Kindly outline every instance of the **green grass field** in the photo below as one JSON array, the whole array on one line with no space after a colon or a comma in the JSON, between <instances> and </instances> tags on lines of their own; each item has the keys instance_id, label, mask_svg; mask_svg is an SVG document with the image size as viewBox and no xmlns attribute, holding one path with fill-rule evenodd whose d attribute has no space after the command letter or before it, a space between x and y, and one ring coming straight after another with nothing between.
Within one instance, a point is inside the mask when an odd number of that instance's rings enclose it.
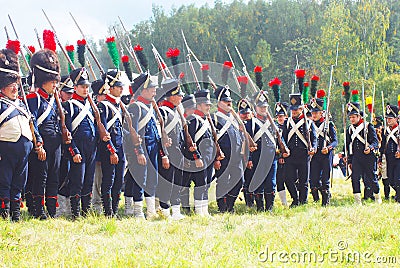
<instances>
[{"instance_id":1,"label":"green grass field","mask_svg":"<svg viewBox=\"0 0 400 268\"><path fill-rule=\"evenodd\" d=\"M382 205L377 205L371 201L365 202L362 207L354 207L350 182L342 179L335 179L333 187L333 197L331 206L324 208L318 204L310 203L311 195L307 205L292 209L282 207L278 198L273 213L257 213L252 209L246 209L242 200L237 202L236 215L224 214L217 214L216 203L212 201L210 210L214 217L208 218L192 216L178 222L162 220L148 221L130 218L114 219L107 219L102 216L93 215L75 222L61 218L42 222L28 217L24 210L23 221L16 224L0 220L0 266L5 267L241 267L313 266L324 267L340 266L381 267L400 266L400 204L385 200ZM123 210L121 201L121 214Z\"/></svg>"}]
</instances>

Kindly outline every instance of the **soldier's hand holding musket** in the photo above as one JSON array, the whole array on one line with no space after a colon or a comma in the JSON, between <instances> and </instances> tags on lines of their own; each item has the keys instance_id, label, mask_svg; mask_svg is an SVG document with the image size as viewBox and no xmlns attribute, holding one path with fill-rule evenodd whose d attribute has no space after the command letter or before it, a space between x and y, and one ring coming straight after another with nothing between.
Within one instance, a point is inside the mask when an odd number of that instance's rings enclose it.
<instances>
[{"instance_id":1,"label":"soldier's hand holding musket","mask_svg":"<svg viewBox=\"0 0 400 268\"><path fill-rule=\"evenodd\" d=\"M364 150L364 154L368 155L369 153L370 155L371 150L371 149L372 148L368 147Z\"/></svg>"},{"instance_id":2,"label":"soldier's hand holding musket","mask_svg":"<svg viewBox=\"0 0 400 268\"><path fill-rule=\"evenodd\" d=\"M114 153L110 155L110 163L113 165L117 165L119 161L119 158L117 154L115 153Z\"/></svg>"},{"instance_id":3,"label":"soldier's hand holding musket","mask_svg":"<svg viewBox=\"0 0 400 268\"><path fill-rule=\"evenodd\" d=\"M308 155L313 156L315 154L316 150L315 148L310 148L308 152Z\"/></svg>"},{"instance_id":4,"label":"soldier's hand holding musket","mask_svg":"<svg viewBox=\"0 0 400 268\"><path fill-rule=\"evenodd\" d=\"M215 160L217 161L214 161L214 168L215 170L219 170L221 167L221 162L219 160Z\"/></svg>"},{"instance_id":5,"label":"soldier's hand holding musket","mask_svg":"<svg viewBox=\"0 0 400 268\"><path fill-rule=\"evenodd\" d=\"M170 164L168 156L163 156L162 159L162 165L164 169L168 169L170 168Z\"/></svg>"},{"instance_id":6,"label":"soldier's hand holding musket","mask_svg":"<svg viewBox=\"0 0 400 268\"><path fill-rule=\"evenodd\" d=\"M139 154L137 157L138 164L141 165L145 166L147 162L144 154Z\"/></svg>"},{"instance_id":7,"label":"soldier's hand holding musket","mask_svg":"<svg viewBox=\"0 0 400 268\"><path fill-rule=\"evenodd\" d=\"M45 161L46 159L46 152L43 146L42 147L42 143L38 142L36 146L35 151L37 153L39 161L40 160L41 161Z\"/></svg>"},{"instance_id":8,"label":"soldier's hand holding musket","mask_svg":"<svg viewBox=\"0 0 400 268\"><path fill-rule=\"evenodd\" d=\"M198 168L202 168L204 165L203 161L201 160L203 159L195 159L195 166Z\"/></svg>"},{"instance_id":9,"label":"soldier's hand holding musket","mask_svg":"<svg viewBox=\"0 0 400 268\"><path fill-rule=\"evenodd\" d=\"M321 153L324 154L328 154L329 152L332 148L324 147L323 149L322 147Z\"/></svg>"},{"instance_id":10,"label":"soldier's hand holding musket","mask_svg":"<svg viewBox=\"0 0 400 268\"><path fill-rule=\"evenodd\" d=\"M73 159L74 163L81 163L82 159L82 156L79 154L75 154L77 155L73 156Z\"/></svg>"},{"instance_id":11,"label":"soldier's hand holding musket","mask_svg":"<svg viewBox=\"0 0 400 268\"><path fill-rule=\"evenodd\" d=\"M248 161L247 165L247 169L252 169L253 167L253 163L250 159L250 161Z\"/></svg>"},{"instance_id":12,"label":"soldier's hand holding musket","mask_svg":"<svg viewBox=\"0 0 400 268\"><path fill-rule=\"evenodd\" d=\"M395 158L399 159L400 157L400 151L396 151L395 154Z\"/></svg>"}]
</instances>

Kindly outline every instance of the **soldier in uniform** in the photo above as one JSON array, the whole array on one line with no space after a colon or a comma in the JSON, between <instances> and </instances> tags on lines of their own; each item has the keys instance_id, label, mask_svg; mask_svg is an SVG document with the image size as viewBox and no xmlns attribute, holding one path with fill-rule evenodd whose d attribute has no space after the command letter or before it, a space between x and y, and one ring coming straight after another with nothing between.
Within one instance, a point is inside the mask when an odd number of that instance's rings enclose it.
<instances>
[{"instance_id":1,"label":"soldier in uniform","mask_svg":"<svg viewBox=\"0 0 400 268\"><path fill-rule=\"evenodd\" d=\"M73 94L72 99L65 103L64 108L66 111L66 126L72 134L72 140L68 147L68 155L70 158L69 184L68 184L72 217L75 219L79 217L81 210L83 215L87 214L91 204L92 189L95 167L95 161L97 142L97 135L92 108L88 99L90 82L88 80L88 74L86 68L79 68L74 70L70 73L70 77L74 84L75 93Z\"/></svg>"},{"instance_id":2,"label":"soldier in uniform","mask_svg":"<svg viewBox=\"0 0 400 268\"><path fill-rule=\"evenodd\" d=\"M255 199L255 195L253 191L251 193L249 190L249 186L254 174L253 164L252 157L252 153L249 153L248 156L246 167L244 171L244 181L242 191L244 195L245 201L246 206L250 208L254 206ZM253 109L251 105L247 99L245 98L241 98L243 99L240 99L237 106L238 108L238 112L241 119L243 121L247 128L247 122L252 122L253 116ZM250 133L251 129L246 130Z\"/></svg>"},{"instance_id":3,"label":"soldier in uniform","mask_svg":"<svg viewBox=\"0 0 400 268\"><path fill-rule=\"evenodd\" d=\"M252 165L250 171L252 171L251 178L252 176L251 182L249 185L250 192L254 193L257 209L257 211L272 211L274 203L276 188L277 157L276 152L278 147L276 135L272 128L271 123L267 118L268 108L268 98L267 93L261 90L255 97L256 111L256 117L251 119L246 122L246 129L253 139L257 144L257 150L251 153L250 152ZM288 151L282 154L285 158L289 156ZM284 146L286 146L283 141L282 141Z\"/></svg>"},{"instance_id":4,"label":"soldier in uniform","mask_svg":"<svg viewBox=\"0 0 400 268\"><path fill-rule=\"evenodd\" d=\"M278 159L277 172L276 176L277 192L283 206L287 206L287 201L285 185L287 183L286 181L285 164L285 160L282 154L279 154ZM277 102L275 106L275 113L277 125L281 134L284 127L285 120L287 120L288 116L288 110L289 106L288 103L284 102Z\"/></svg>"},{"instance_id":5,"label":"soldier in uniform","mask_svg":"<svg viewBox=\"0 0 400 268\"><path fill-rule=\"evenodd\" d=\"M70 157L68 157L69 152L68 151L68 145L62 144L61 156L60 171L59 187L57 196L59 205L56 210L56 218L62 215L69 216L70 214L70 207L68 181L68 174L70 166ZM60 84L59 89L60 96L63 103L71 99L74 92L74 85L68 74L65 76L61 76Z\"/></svg>"},{"instance_id":6,"label":"soldier in uniform","mask_svg":"<svg viewBox=\"0 0 400 268\"><path fill-rule=\"evenodd\" d=\"M123 182L125 166L125 157L123 147L123 121L120 98L123 88L123 84L120 80L121 71L116 70L110 70L103 78L106 84L106 89L108 92L104 101L99 102L98 106L99 108L101 121L109 133L110 133L111 139L107 141L101 141L99 147L99 153L103 177L102 176L101 192L101 196L103 203L104 214L107 216L117 215L121 191Z\"/></svg>"},{"instance_id":7,"label":"soldier in uniform","mask_svg":"<svg viewBox=\"0 0 400 268\"><path fill-rule=\"evenodd\" d=\"M100 157L99 154L99 148L97 148L96 154L94 178L92 192L92 209L98 213L101 214L103 210L102 206L101 193L102 174ZM103 79L99 79L91 82L91 87L93 91L93 96L97 103L104 101L106 97L105 90L106 85ZM98 146L102 143L99 141Z\"/></svg>"},{"instance_id":8,"label":"soldier in uniform","mask_svg":"<svg viewBox=\"0 0 400 268\"><path fill-rule=\"evenodd\" d=\"M143 73L133 80L132 89L138 96L137 100L130 105L128 110L132 118L132 126L143 140L141 144L137 145L132 144L130 138L123 139L129 146L124 147L129 164L129 169L125 177L125 214L132 215L136 218L144 218L143 209L143 194L145 198L147 207L147 220L156 217L155 201L155 197L158 180L158 157L162 158L166 156L162 147L161 140L157 127L156 113L152 106L152 102L156 94L156 89L157 85L150 80L150 73Z\"/></svg>"},{"instance_id":9,"label":"soldier in uniform","mask_svg":"<svg viewBox=\"0 0 400 268\"><path fill-rule=\"evenodd\" d=\"M233 115L231 94L230 88L227 86L222 86L217 88L214 93L217 100L218 110L212 117L215 126L218 132L218 142L222 151L223 151L226 157L222 160L218 160L214 161L215 175L217 179L216 194L218 208L221 213L229 212L234 213L234 204L238 196L243 184L243 156L242 145L244 141L244 137L240 132L238 124Z\"/></svg>"},{"instance_id":10,"label":"soldier in uniform","mask_svg":"<svg viewBox=\"0 0 400 268\"><path fill-rule=\"evenodd\" d=\"M298 93L289 95L291 106L290 104L291 116L285 122L283 130L283 137L290 151L290 155L285 162L285 167L287 182L287 187L289 192L293 199L291 206L292 207L307 203L308 193L308 185L310 156L314 155L317 145L315 128L313 122L305 118L302 103L301 94ZM298 188L296 185L296 181L298 181ZM308 141L307 136L310 140Z\"/></svg>"},{"instance_id":11,"label":"soldier in uniform","mask_svg":"<svg viewBox=\"0 0 400 268\"><path fill-rule=\"evenodd\" d=\"M387 179L390 186L396 191L395 200L400 203L400 153L398 144L399 140L399 135L398 118L399 108L394 105L387 105L386 110L386 116L387 124L386 128L383 132L382 140L382 144L380 149L381 153L381 156L385 155L386 159L386 169ZM385 192L385 199L386 197L386 190ZM389 193L387 195L389 198Z\"/></svg>"},{"instance_id":12,"label":"soldier in uniform","mask_svg":"<svg viewBox=\"0 0 400 268\"><path fill-rule=\"evenodd\" d=\"M321 192L322 200L322 206L327 206L330 202L330 176L333 164L334 149L337 147L338 143L335 126L331 120L327 119L329 115L323 116L324 99L320 98L313 98L311 101L311 107L312 119L316 128L317 140L317 150L311 159L310 168L310 187L314 202L319 201L319 192ZM328 121L328 127L326 125Z\"/></svg>"},{"instance_id":13,"label":"soldier in uniform","mask_svg":"<svg viewBox=\"0 0 400 268\"><path fill-rule=\"evenodd\" d=\"M28 161L28 156L32 149L32 142L33 136L29 124L30 117L28 109L25 105L18 97L18 91L20 79L18 59L17 55L11 49L2 49L0 52L0 171L0 214L3 219L8 219L10 213L12 221L20 221L20 213L21 195L27 179Z\"/></svg>"},{"instance_id":14,"label":"soldier in uniform","mask_svg":"<svg viewBox=\"0 0 400 268\"><path fill-rule=\"evenodd\" d=\"M165 126L165 130L172 142L172 144L168 149L168 153L170 165L165 165L165 162L168 158L167 156L159 158L159 172L160 176L157 191L157 196L159 197L163 215L167 218L170 217L170 205L172 210L172 219L179 220L184 218L180 211L180 193L182 182L183 170L183 159L184 157L182 153L185 141L183 134L182 122L181 122L178 110L184 95L177 79L167 79L162 82L162 90L165 94L166 100L163 101L160 107L160 111L164 119Z\"/></svg>"},{"instance_id":15,"label":"soldier in uniform","mask_svg":"<svg viewBox=\"0 0 400 268\"><path fill-rule=\"evenodd\" d=\"M37 91L27 95L27 99L30 111L33 115L33 122L35 130L39 133L37 140L37 147L43 146L43 149L36 154L31 154L29 162L29 173L28 182L30 182L33 199L34 217L44 220L47 217L44 211L44 205L46 200L46 207L50 217L54 217L56 213L56 208L59 180L61 152L61 131L57 106L54 95L60 79L59 71L60 67L57 54L51 50L45 49L37 52L31 58L30 65L33 73L32 80Z\"/></svg>"},{"instance_id":16,"label":"soldier in uniform","mask_svg":"<svg viewBox=\"0 0 400 268\"><path fill-rule=\"evenodd\" d=\"M180 197L188 204L190 183L193 181L194 185L194 207L196 215L205 216L209 216L208 207L208 191L212 179L213 165L215 157L215 151L212 136L211 126L208 117L210 113L211 103L209 90L203 89L196 92L193 97L190 96L186 102L185 99L182 103L185 109L187 115L189 133L196 145L198 150L198 154L186 151L186 157L190 162L190 167L184 171L184 177L183 190ZM188 111L191 111L189 115Z\"/></svg>"},{"instance_id":17,"label":"soldier in uniform","mask_svg":"<svg viewBox=\"0 0 400 268\"><path fill-rule=\"evenodd\" d=\"M347 151L349 152L348 159L349 168L353 171L351 175L353 192L356 205L362 205L361 196L360 181L363 176L365 186L372 189L376 203L382 203L382 202L379 192L379 186L376 175L377 165L377 159L375 155L375 150L378 150L378 142L376 133L373 125L365 121L360 110L360 103L353 101L347 104L347 110L350 123L346 133L346 141ZM365 130L367 130L366 136L365 134Z\"/></svg>"}]
</instances>

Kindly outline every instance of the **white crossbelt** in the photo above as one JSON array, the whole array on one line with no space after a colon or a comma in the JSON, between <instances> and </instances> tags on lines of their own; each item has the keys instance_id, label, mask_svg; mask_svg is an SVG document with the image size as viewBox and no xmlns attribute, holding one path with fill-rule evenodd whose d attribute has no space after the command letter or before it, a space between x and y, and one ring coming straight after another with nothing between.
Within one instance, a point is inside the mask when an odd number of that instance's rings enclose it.
<instances>
[{"instance_id":1,"label":"white crossbelt","mask_svg":"<svg viewBox=\"0 0 400 268\"><path fill-rule=\"evenodd\" d=\"M112 104L108 101L102 101L102 102L107 108L111 109L114 114L112 118L107 122L107 129L108 131L111 127L116 121L118 119L122 125L122 117L120 111Z\"/></svg>"},{"instance_id":2,"label":"white crossbelt","mask_svg":"<svg viewBox=\"0 0 400 268\"><path fill-rule=\"evenodd\" d=\"M46 109L40 116L37 120L37 126L40 126L43 122L48 116L49 115L52 108L55 100L54 96L53 95L50 99L50 100ZM40 103L40 97L37 93L38 99L39 97L39 102L37 103ZM38 106L39 108L39 105Z\"/></svg>"},{"instance_id":3,"label":"white crossbelt","mask_svg":"<svg viewBox=\"0 0 400 268\"><path fill-rule=\"evenodd\" d=\"M388 143L391 138L397 145L398 143L397 138L395 134L397 133L398 129L397 127L392 130L391 131L389 126L387 126L386 129L387 136L386 137L386 143Z\"/></svg>"},{"instance_id":4,"label":"white crossbelt","mask_svg":"<svg viewBox=\"0 0 400 268\"><path fill-rule=\"evenodd\" d=\"M262 135L265 133L270 140L274 145L276 144L275 139L275 138L270 131L269 128L271 124L270 123L268 120L264 123L259 120L258 118L254 118L254 122L260 127L256 134L255 132L253 139L255 143L256 142L262 137Z\"/></svg>"},{"instance_id":5,"label":"white crossbelt","mask_svg":"<svg viewBox=\"0 0 400 268\"><path fill-rule=\"evenodd\" d=\"M354 141L356 138L362 143L367 145L367 148L369 145L367 141L367 144L365 140L362 136L361 138L360 132L364 129L365 126L364 124L360 124L356 129L352 124L349 129L349 134L351 134L351 141L349 146L350 154L350 155L353 154L352 149L352 145ZM367 124L366 128L368 128L368 123L365 124Z\"/></svg>"},{"instance_id":6,"label":"white crossbelt","mask_svg":"<svg viewBox=\"0 0 400 268\"><path fill-rule=\"evenodd\" d=\"M10 105L0 116L0 126L4 120L16 109L14 106Z\"/></svg>"},{"instance_id":7,"label":"white crossbelt","mask_svg":"<svg viewBox=\"0 0 400 268\"><path fill-rule=\"evenodd\" d=\"M324 138L324 130L325 122L323 123L318 127L315 125L316 127L316 131L317 137L320 137L321 136L323 140ZM329 143L330 141L329 135L326 135L326 142Z\"/></svg>"},{"instance_id":8,"label":"white crossbelt","mask_svg":"<svg viewBox=\"0 0 400 268\"><path fill-rule=\"evenodd\" d=\"M300 133L299 128L304 124L304 120L306 119L303 118L298 122L295 124L293 119L290 117L288 120L288 124L290 124L292 128L291 129L289 132L288 137L288 142L289 142L293 135L296 134L304 144L308 147L308 143L301 132Z\"/></svg>"},{"instance_id":9,"label":"white crossbelt","mask_svg":"<svg viewBox=\"0 0 400 268\"><path fill-rule=\"evenodd\" d=\"M91 107L89 102L87 101L84 106L81 102L80 102L74 99L69 100L70 103L71 117L73 116L73 105L74 105L81 109L81 110L77 116L72 122L72 133L77 128L86 116L88 116L91 121L94 122L94 117L90 110Z\"/></svg>"},{"instance_id":10,"label":"white crossbelt","mask_svg":"<svg viewBox=\"0 0 400 268\"><path fill-rule=\"evenodd\" d=\"M177 111L173 111L173 110L166 106L161 106L160 109L164 110L164 111L167 115L167 119L169 114L170 114L174 117L173 118L165 127L165 130L168 135L175 127L178 123L180 119L179 120L179 115Z\"/></svg>"},{"instance_id":11,"label":"white crossbelt","mask_svg":"<svg viewBox=\"0 0 400 268\"><path fill-rule=\"evenodd\" d=\"M209 128L211 131L211 127L208 121L203 119L199 116L195 114L193 114L196 119L202 124L201 128L197 131L195 135L194 142L197 142L205 133Z\"/></svg>"},{"instance_id":12,"label":"white crossbelt","mask_svg":"<svg viewBox=\"0 0 400 268\"><path fill-rule=\"evenodd\" d=\"M238 124L235 120L231 114L228 116L227 116L221 112L218 111L216 114L216 115L221 117L221 118L225 119L226 122L217 135L217 137L218 139L224 135L225 133L229 128L232 125L236 128L238 129L239 128Z\"/></svg>"},{"instance_id":13,"label":"white crossbelt","mask_svg":"<svg viewBox=\"0 0 400 268\"><path fill-rule=\"evenodd\" d=\"M157 119L155 119L154 115L153 108L151 105L150 108L143 103L139 101L133 103L136 104L139 106L139 110L141 108L145 110L148 113L139 121L138 126L138 132L142 130L147 124L151 119L152 118L154 118L155 121Z\"/></svg>"}]
</instances>

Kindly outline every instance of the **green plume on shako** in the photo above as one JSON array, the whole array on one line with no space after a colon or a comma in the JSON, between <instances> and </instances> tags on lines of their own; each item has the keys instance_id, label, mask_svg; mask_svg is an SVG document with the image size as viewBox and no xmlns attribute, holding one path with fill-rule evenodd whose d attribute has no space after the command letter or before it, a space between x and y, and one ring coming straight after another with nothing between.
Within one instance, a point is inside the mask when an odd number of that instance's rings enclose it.
<instances>
[{"instance_id":1,"label":"green plume on shako","mask_svg":"<svg viewBox=\"0 0 400 268\"><path fill-rule=\"evenodd\" d=\"M115 38L113 35L112 37L108 37L106 40L107 48L108 48L108 52L110 56L115 67L115 68L119 69L120 62L120 58L119 57L117 47L115 42Z\"/></svg>"},{"instance_id":2,"label":"green plume on shako","mask_svg":"<svg viewBox=\"0 0 400 268\"><path fill-rule=\"evenodd\" d=\"M84 67L85 65L85 58L86 44L87 44L85 39L82 39L77 41L77 46L78 62L80 63L81 67Z\"/></svg>"}]
</instances>

